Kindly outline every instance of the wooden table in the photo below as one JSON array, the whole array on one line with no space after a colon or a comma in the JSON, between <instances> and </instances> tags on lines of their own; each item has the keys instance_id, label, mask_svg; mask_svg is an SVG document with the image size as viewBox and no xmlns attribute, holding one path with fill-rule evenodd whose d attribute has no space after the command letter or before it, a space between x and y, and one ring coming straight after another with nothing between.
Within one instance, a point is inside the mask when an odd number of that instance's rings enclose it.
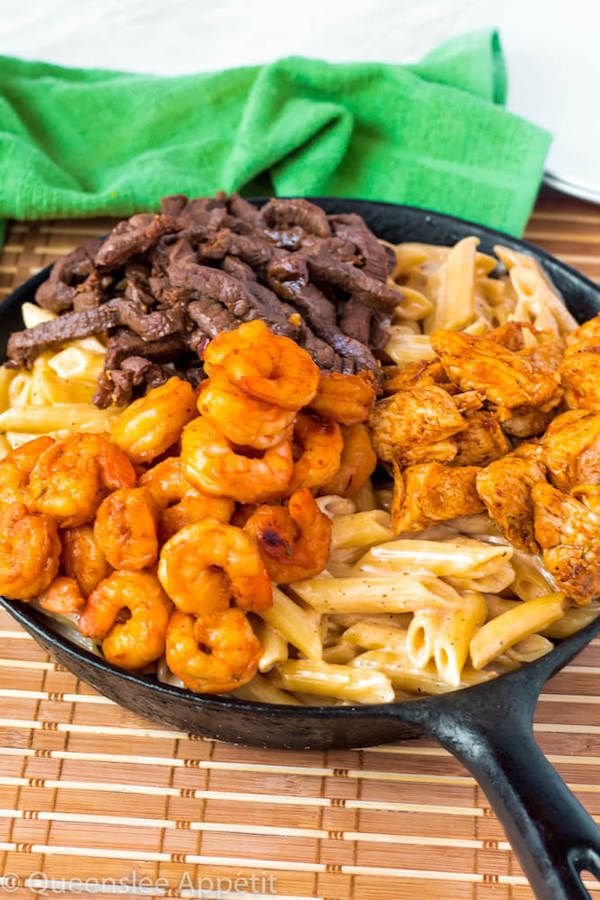
<instances>
[{"instance_id":1,"label":"wooden table","mask_svg":"<svg viewBox=\"0 0 600 900\"><path fill-rule=\"evenodd\" d=\"M299 753L245 749L180 734L141 719L109 702L46 657L5 612L0 619L0 887L22 898L45 888L76 897L88 897L96 882L104 880L103 892L108 895L188 897L217 895L262 897L392 900L424 899L521 900L532 895L483 793L463 768L429 739L353 752ZM539 743L589 811L600 820L600 639L547 685L537 709L536 730ZM553 194L539 199L526 237L600 281L600 208ZM0 291L2 295L88 236L107 230L108 220L12 224L0 263ZM90 880L86 891L80 881Z\"/></svg>"}]
</instances>

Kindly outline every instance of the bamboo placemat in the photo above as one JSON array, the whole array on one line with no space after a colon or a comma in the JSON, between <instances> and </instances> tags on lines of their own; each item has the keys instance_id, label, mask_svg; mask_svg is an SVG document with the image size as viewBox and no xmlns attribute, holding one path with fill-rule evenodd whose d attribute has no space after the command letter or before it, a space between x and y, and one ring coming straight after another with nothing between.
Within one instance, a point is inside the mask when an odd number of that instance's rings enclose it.
<instances>
[{"instance_id":1,"label":"bamboo placemat","mask_svg":"<svg viewBox=\"0 0 600 900\"><path fill-rule=\"evenodd\" d=\"M426 740L357 751L302 753L247 749L195 738L141 719L109 702L55 663L3 612L0 616L0 891L22 898L45 892L83 898L100 889L109 896L160 897L286 898L290 900L389 900L470 898L474 900L522 900L533 897L486 798L467 772L433 741ZM600 822L600 639L546 686L538 707L535 729L541 746L586 807ZM539 201L526 237L600 281L600 207L550 195ZM109 220L12 224L0 262L1 296L87 237L108 230Z\"/></svg>"}]
</instances>

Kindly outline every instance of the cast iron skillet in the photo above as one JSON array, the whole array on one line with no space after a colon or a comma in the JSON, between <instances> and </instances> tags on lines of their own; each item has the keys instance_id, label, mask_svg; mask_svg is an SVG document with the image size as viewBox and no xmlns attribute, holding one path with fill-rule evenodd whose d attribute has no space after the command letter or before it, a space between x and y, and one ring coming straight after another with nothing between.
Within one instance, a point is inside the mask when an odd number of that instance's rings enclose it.
<instances>
[{"instance_id":1,"label":"cast iron skillet","mask_svg":"<svg viewBox=\"0 0 600 900\"><path fill-rule=\"evenodd\" d=\"M24 604L0 601L37 642L63 665L111 699L137 713L185 731L235 743L286 749L316 749L361 747L431 734L469 769L486 792L538 897L547 900L573 900L590 897L578 874L586 869L600 879L600 831L545 758L533 737L532 722L536 701L545 682L566 664L600 631L600 619L559 645L548 656L493 681L450 694L385 705L309 708L251 703L227 697L199 695L158 683L150 677L124 673L52 632L43 616ZM471 233L479 236L482 249L489 252L496 241L532 253L541 261L575 316L582 322L600 312L600 289L583 276L535 247L472 223L418 209L371 202L320 198L315 201L328 212L359 212L377 235L393 242L420 241L448 245ZM22 302L32 298L36 287L47 277L48 268L17 289L0 307L0 349L3 353L9 333L22 327L19 311Z\"/></svg>"}]
</instances>

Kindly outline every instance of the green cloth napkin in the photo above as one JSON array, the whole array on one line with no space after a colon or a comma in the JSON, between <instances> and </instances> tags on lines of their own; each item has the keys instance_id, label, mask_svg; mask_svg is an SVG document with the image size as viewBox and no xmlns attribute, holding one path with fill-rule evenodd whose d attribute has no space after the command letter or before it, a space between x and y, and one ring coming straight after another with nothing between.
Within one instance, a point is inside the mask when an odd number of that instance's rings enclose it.
<instances>
[{"instance_id":1,"label":"green cloth napkin","mask_svg":"<svg viewBox=\"0 0 600 900\"><path fill-rule=\"evenodd\" d=\"M220 189L283 195L332 195L407 203L461 216L517 234L523 230L536 195L549 142L549 134L504 110L507 80L499 40L495 32L479 32L444 44L415 65L339 64L294 57L261 66L185 76L167 77L61 67L0 56L0 218L28 219L130 214L135 211L156 209L160 196L169 193L210 194Z\"/></svg>"}]
</instances>

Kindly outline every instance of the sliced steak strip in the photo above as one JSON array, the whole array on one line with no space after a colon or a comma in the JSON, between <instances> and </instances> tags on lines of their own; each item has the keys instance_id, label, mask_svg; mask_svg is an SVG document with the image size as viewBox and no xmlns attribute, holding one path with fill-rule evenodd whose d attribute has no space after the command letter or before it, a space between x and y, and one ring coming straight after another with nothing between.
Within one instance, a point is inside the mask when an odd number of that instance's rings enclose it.
<instances>
[{"instance_id":1,"label":"sliced steak strip","mask_svg":"<svg viewBox=\"0 0 600 900\"><path fill-rule=\"evenodd\" d=\"M332 232L325 212L317 206L304 199L294 199L276 198L269 201L260 211L261 219L270 227L291 226L298 225L306 231L321 237L328 237Z\"/></svg>"},{"instance_id":2,"label":"sliced steak strip","mask_svg":"<svg viewBox=\"0 0 600 900\"><path fill-rule=\"evenodd\" d=\"M223 258L222 263L222 267L225 272L241 281L256 281L257 277L253 269L241 259L227 253Z\"/></svg>"},{"instance_id":3,"label":"sliced steak strip","mask_svg":"<svg viewBox=\"0 0 600 900\"><path fill-rule=\"evenodd\" d=\"M231 214L253 227L258 227L261 221L259 211L255 206L243 198L236 192L232 192L228 200L228 208Z\"/></svg>"},{"instance_id":4,"label":"sliced steak strip","mask_svg":"<svg viewBox=\"0 0 600 900\"><path fill-rule=\"evenodd\" d=\"M310 327L319 338L329 344L338 355L351 360L352 364L344 369L352 371L354 366L377 370L377 363L368 347L342 333L336 323L335 306L313 283L308 283L305 261L298 254L290 255L285 259L281 258L272 261L268 268L269 282L278 295L292 304L304 314Z\"/></svg>"},{"instance_id":5,"label":"sliced steak strip","mask_svg":"<svg viewBox=\"0 0 600 900\"><path fill-rule=\"evenodd\" d=\"M312 328L319 334L322 325L326 324L335 325L336 319L336 311L333 302L322 293L314 284L310 284L306 259L300 254L284 254L280 253L272 258L267 268L267 281L274 291L281 297L296 306L306 317Z\"/></svg>"},{"instance_id":6,"label":"sliced steak strip","mask_svg":"<svg viewBox=\"0 0 600 900\"><path fill-rule=\"evenodd\" d=\"M149 390L163 383L175 373L143 357L128 357L123 363L120 369L106 370L100 376L94 398L94 403L101 408L105 408L114 403L118 405L125 405L131 401L135 388L143 385Z\"/></svg>"},{"instance_id":7,"label":"sliced steak strip","mask_svg":"<svg viewBox=\"0 0 600 900\"><path fill-rule=\"evenodd\" d=\"M32 328L13 333L8 340L7 355L9 363L14 366L27 366L44 350L55 347L67 341L103 333L119 324L119 313L117 308L110 302L95 309L69 313L52 321L42 323Z\"/></svg>"},{"instance_id":8,"label":"sliced steak strip","mask_svg":"<svg viewBox=\"0 0 600 900\"><path fill-rule=\"evenodd\" d=\"M380 311L373 311L371 317L370 324L369 345L373 350L378 351L383 350L389 341L389 330L391 322L390 317L386 314Z\"/></svg>"},{"instance_id":9,"label":"sliced steak strip","mask_svg":"<svg viewBox=\"0 0 600 900\"><path fill-rule=\"evenodd\" d=\"M182 214L189 201L187 196L183 194L176 194L161 198L160 205L160 210L161 214L177 218Z\"/></svg>"},{"instance_id":10,"label":"sliced steak strip","mask_svg":"<svg viewBox=\"0 0 600 900\"><path fill-rule=\"evenodd\" d=\"M371 319L374 311L364 305L354 297L350 297L346 302L341 305L340 323L340 328L343 333L365 344L368 344L370 331Z\"/></svg>"},{"instance_id":11,"label":"sliced steak strip","mask_svg":"<svg viewBox=\"0 0 600 900\"><path fill-rule=\"evenodd\" d=\"M186 344L181 335L174 335L153 341L145 341L137 335L126 329L121 329L110 337L107 346L107 353L105 359L105 369L114 369L120 367L122 361L131 356L138 356L142 355L155 362L169 362L186 349Z\"/></svg>"},{"instance_id":12,"label":"sliced steak strip","mask_svg":"<svg viewBox=\"0 0 600 900\"><path fill-rule=\"evenodd\" d=\"M165 215L140 214L132 216L129 220L119 223L110 233L96 254L95 261L96 266L108 269L113 269L122 265L133 256L144 253L154 246L160 237L169 232L176 232L180 227L173 217Z\"/></svg>"},{"instance_id":13,"label":"sliced steak strip","mask_svg":"<svg viewBox=\"0 0 600 900\"><path fill-rule=\"evenodd\" d=\"M370 230L362 218L356 214L330 215L329 220L337 237L354 245L362 258L362 271L379 281L385 282L393 266L393 261L391 261L385 248Z\"/></svg>"},{"instance_id":14,"label":"sliced steak strip","mask_svg":"<svg viewBox=\"0 0 600 900\"><path fill-rule=\"evenodd\" d=\"M93 260L103 242L103 238L92 238L55 263L52 267L48 279L39 286L35 295L36 302L42 307L56 313L60 313L70 310L73 306L78 287L82 282L95 273Z\"/></svg>"},{"instance_id":15,"label":"sliced steak strip","mask_svg":"<svg viewBox=\"0 0 600 900\"><path fill-rule=\"evenodd\" d=\"M206 337L212 338L221 332L233 330L239 326L239 320L220 302L206 298L202 300L194 300L188 304L188 315Z\"/></svg>"},{"instance_id":16,"label":"sliced steak strip","mask_svg":"<svg viewBox=\"0 0 600 900\"><path fill-rule=\"evenodd\" d=\"M154 341L175 334L184 334L187 330L187 320L185 304L181 303L172 306L164 310L156 310L149 313L143 308L128 300L122 299L115 299L110 302L118 312L118 324L127 327L146 341Z\"/></svg>"},{"instance_id":17,"label":"sliced steak strip","mask_svg":"<svg viewBox=\"0 0 600 900\"><path fill-rule=\"evenodd\" d=\"M398 292L385 284L378 281L361 270L347 263L337 261L320 256L308 256L307 261L311 275L321 283L332 285L340 288L367 306L377 310L393 313L398 304Z\"/></svg>"},{"instance_id":18,"label":"sliced steak strip","mask_svg":"<svg viewBox=\"0 0 600 900\"><path fill-rule=\"evenodd\" d=\"M253 299L246 286L222 270L207 266L189 263L185 265L174 265L170 267L169 272L171 282L175 288L180 288L189 292L190 298L215 300L221 302L232 314L238 318L244 317L254 305Z\"/></svg>"}]
</instances>

